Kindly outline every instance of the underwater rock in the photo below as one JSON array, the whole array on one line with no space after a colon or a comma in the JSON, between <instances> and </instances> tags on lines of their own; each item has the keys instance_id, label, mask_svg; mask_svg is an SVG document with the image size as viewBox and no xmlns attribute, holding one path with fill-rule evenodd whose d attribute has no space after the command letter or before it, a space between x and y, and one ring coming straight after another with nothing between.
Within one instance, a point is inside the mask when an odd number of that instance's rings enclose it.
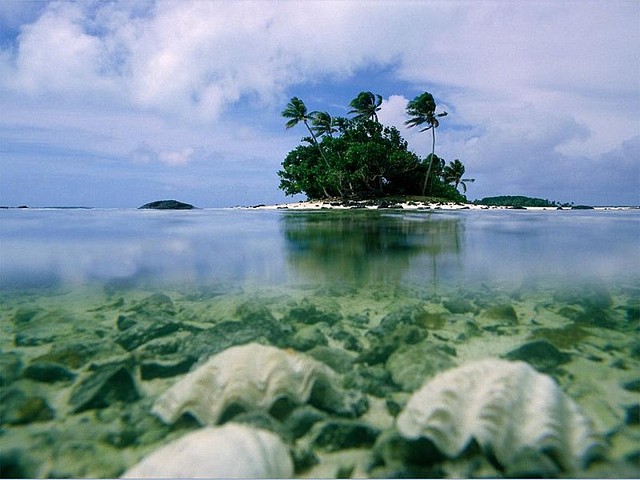
<instances>
[{"instance_id":1,"label":"underwater rock","mask_svg":"<svg viewBox=\"0 0 640 480\"><path fill-rule=\"evenodd\" d=\"M151 340L174 333L180 329L181 324L171 318L165 317L160 317L151 322L142 322L134 324L119 333L115 338L115 342L124 348L125 350L130 351L138 347Z\"/></svg>"},{"instance_id":2,"label":"underwater rock","mask_svg":"<svg viewBox=\"0 0 640 480\"><path fill-rule=\"evenodd\" d=\"M121 332L142 321L152 321L156 318L161 317L172 317L176 314L176 310L172 300L168 295L160 293L155 293L149 296L125 306L124 312L119 315L117 319L117 327Z\"/></svg>"},{"instance_id":3,"label":"underwater rock","mask_svg":"<svg viewBox=\"0 0 640 480\"><path fill-rule=\"evenodd\" d=\"M220 322L209 329L200 332L182 343L180 350L180 354L198 359L204 359L221 352L231 347L254 342L259 343L268 343L277 347L289 346L292 342L292 330L288 325L284 325L273 318L264 317L258 322L238 320Z\"/></svg>"},{"instance_id":4,"label":"underwater rock","mask_svg":"<svg viewBox=\"0 0 640 480\"><path fill-rule=\"evenodd\" d=\"M182 374L187 373L195 362L194 358L187 357L182 359L160 360L148 360L140 362L140 375L142 380L148 380L156 378L167 378Z\"/></svg>"},{"instance_id":5,"label":"underwater rock","mask_svg":"<svg viewBox=\"0 0 640 480\"><path fill-rule=\"evenodd\" d=\"M0 355L0 387L5 387L7 386L20 377L21 371L23 366L21 356L16 352L2 352Z\"/></svg>"},{"instance_id":6,"label":"underwater rock","mask_svg":"<svg viewBox=\"0 0 640 480\"><path fill-rule=\"evenodd\" d=\"M52 383L63 381L69 381L75 378L76 374L64 366L55 362L37 361L30 364L23 372L23 377L41 382Z\"/></svg>"},{"instance_id":7,"label":"underwater rock","mask_svg":"<svg viewBox=\"0 0 640 480\"><path fill-rule=\"evenodd\" d=\"M415 345L405 345L399 348L391 355L386 363L386 367L389 372L394 383L399 386L405 391L412 392L421 387L427 379L431 378L437 373L455 366L455 363L452 358L455 354L455 350L437 345L427 340Z\"/></svg>"},{"instance_id":8,"label":"underwater rock","mask_svg":"<svg viewBox=\"0 0 640 480\"><path fill-rule=\"evenodd\" d=\"M34 359L34 362L51 362L60 364L72 369L78 369L90 361L112 356L123 352L122 348L111 341L103 340L99 341L93 340L88 340L83 342L65 343L58 343L54 344L49 352Z\"/></svg>"},{"instance_id":9,"label":"underwater rock","mask_svg":"<svg viewBox=\"0 0 640 480\"><path fill-rule=\"evenodd\" d=\"M373 365L386 362L390 355L397 349L399 345L415 344L421 342L428 334L426 330L415 325L399 325L388 333L381 333L380 329L373 329L366 334L371 337L369 348L358 356L357 362Z\"/></svg>"},{"instance_id":10,"label":"underwater rock","mask_svg":"<svg viewBox=\"0 0 640 480\"><path fill-rule=\"evenodd\" d=\"M413 326L424 327L429 314L425 309L425 302L415 302L403 306L390 312L383 317L377 327L371 330L370 333L376 336L383 337L403 326Z\"/></svg>"},{"instance_id":11,"label":"underwater rock","mask_svg":"<svg viewBox=\"0 0 640 480\"><path fill-rule=\"evenodd\" d=\"M35 317L45 312L45 310L40 307L29 306L17 308L11 319L16 327L20 327L30 323Z\"/></svg>"},{"instance_id":12,"label":"underwater rock","mask_svg":"<svg viewBox=\"0 0 640 480\"><path fill-rule=\"evenodd\" d=\"M27 449L15 448L5 449L0 450L0 462L2 478L37 478L37 463L31 456Z\"/></svg>"},{"instance_id":13,"label":"underwater rock","mask_svg":"<svg viewBox=\"0 0 640 480\"><path fill-rule=\"evenodd\" d=\"M220 427L207 427L191 432L153 452L123 474L121 478L137 478L144 477L167 478L291 478L293 474L293 463L286 445L275 435L267 431L240 424L229 423Z\"/></svg>"},{"instance_id":14,"label":"underwater rock","mask_svg":"<svg viewBox=\"0 0 640 480\"><path fill-rule=\"evenodd\" d=\"M370 473L374 474L371 478L446 478L445 473L436 466L446 458L441 454L433 443L423 438L408 440L399 435L395 427L384 431L378 436L372 450ZM385 469L375 469L381 465L385 465Z\"/></svg>"},{"instance_id":15,"label":"underwater rock","mask_svg":"<svg viewBox=\"0 0 640 480\"><path fill-rule=\"evenodd\" d=\"M624 421L626 425L640 425L640 404L632 404L634 405L629 405L625 407L625 421Z\"/></svg>"},{"instance_id":16,"label":"underwater rock","mask_svg":"<svg viewBox=\"0 0 640 480\"><path fill-rule=\"evenodd\" d=\"M573 322L560 328L538 328L532 331L530 335L532 339L546 340L558 348L562 349L571 348L581 343L584 339L592 334L587 330Z\"/></svg>"},{"instance_id":17,"label":"underwater rock","mask_svg":"<svg viewBox=\"0 0 640 480\"><path fill-rule=\"evenodd\" d=\"M450 312L454 314L458 314L475 313L477 310L476 306L468 299L459 297L456 297L451 299L443 301L443 306Z\"/></svg>"},{"instance_id":18,"label":"underwater rock","mask_svg":"<svg viewBox=\"0 0 640 480\"><path fill-rule=\"evenodd\" d=\"M508 304L502 305L495 305L488 308L482 312L482 317L490 320L499 321L505 324L510 325L518 325L518 319L517 314L515 310L512 305Z\"/></svg>"},{"instance_id":19,"label":"underwater rock","mask_svg":"<svg viewBox=\"0 0 640 480\"><path fill-rule=\"evenodd\" d=\"M623 383L622 387L626 390L634 392L640 392L640 378L638 378Z\"/></svg>"},{"instance_id":20,"label":"underwater rock","mask_svg":"<svg viewBox=\"0 0 640 480\"><path fill-rule=\"evenodd\" d=\"M273 433L288 444L290 444L293 440L293 434L285 426L283 422L266 412L257 410L256 411L244 412L234 416L231 423L246 425Z\"/></svg>"},{"instance_id":21,"label":"underwater rock","mask_svg":"<svg viewBox=\"0 0 640 480\"><path fill-rule=\"evenodd\" d=\"M285 398L297 404L302 404L308 401L320 403L323 407L341 400L340 396L334 388L336 374L327 366L298 352L278 349L274 347L252 343L245 345L232 347L214 356L180 380L166 392L155 402L152 412L168 424L174 423L182 414L189 413L204 425L214 425L218 423L226 410L232 407L248 410L256 409L267 411L280 399Z\"/></svg>"},{"instance_id":22,"label":"underwater rock","mask_svg":"<svg viewBox=\"0 0 640 480\"><path fill-rule=\"evenodd\" d=\"M345 373L352 370L355 358L353 355L341 349L320 345L322 346L316 346L310 350L307 351L306 354L327 365L337 372Z\"/></svg>"},{"instance_id":23,"label":"underwater rock","mask_svg":"<svg viewBox=\"0 0 640 480\"><path fill-rule=\"evenodd\" d=\"M343 348L355 352L360 352L364 349L358 337L345 329L339 324L332 327L329 333L330 337L341 344L342 344Z\"/></svg>"},{"instance_id":24,"label":"underwater rock","mask_svg":"<svg viewBox=\"0 0 640 480\"><path fill-rule=\"evenodd\" d=\"M294 410L287 418L285 421L285 426L291 433L295 439L299 438L304 435L318 422L327 418L327 413L321 411L310 405L303 405Z\"/></svg>"},{"instance_id":25,"label":"underwater rock","mask_svg":"<svg viewBox=\"0 0 640 480\"><path fill-rule=\"evenodd\" d=\"M344 387L354 389L383 399L388 394L397 389L392 381L388 371L380 364L369 366L361 364L356 364L350 371L345 373L344 380Z\"/></svg>"},{"instance_id":26,"label":"underwater rock","mask_svg":"<svg viewBox=\"0 0 640 480\"><path fill-rule=\"evenodd\" d=\"M566 471L574 471L584 467L588 462L604 453L604 444L594 430L590 419L583 415L576 403L561 390L551 377L537 372L526 363L492 359L487 359L470 363L439 374L413 395L397 420L397 429L403 437L410 440L425 438L433 442L439 451L450 458L457 458L474 440L486 454L494 456L496 461L507 471L513 471L521 465L524 458L529 459L527 473L548 472L551 463Z\"/></svg>"},{"instance_id":27,"label":"underwater rock","mask_svg":"<svg viewBox=\"0 0 640 480\"><path fill-rule=\"evenodd\" d=\"M137 355L144 359L153 359L170 357L177 354L182 360L185 356L178 353L184 345L194 334L194 332L184 331L179 331L169 336L161 337L149 341L137 349L136 354Z\"/></svg>"},{"instance_id":28,"label":"underwater rock","mask_svg":"<svg viewBox=\"0 0 640 480\"><path fill-rule=\"evenodd\" d=\"M116 362L95 367L94 371L91 372L74 386L69 399L72 414L90 409L107 407L115 402L131 402L140 398L140 394L135 380L126 361L124 362Z\"/></svg>"},{"instance_id":29,"label":"underwater rock","mask_svg":"<svg viewBox=\"0 0 640 480\"><path fill-rule=\"evenodd\" d=\"M301 351L306 351L318 346L325 346L329 344L324 334L319 327L320 324L315 324L313 325L305 326L299 329L294 335L292 339L292 347Z\"/></svg>"},{"instance_id":30,"label":"underwater rock","mask_svg":"<svg viewBox=\"0 0 640 480\"><path fill-rule=\"evenodd\" d=\"M365 423L352 420L330 420L318 424L313 427L311 434L313 438L312 443L316 448L326 451L332 452L349 448L368 447L373 445L380 432L379 429Z\"/></svg>"},{"instance_id":31,"label":"underwater rock","mask_svg":"<svg viewBox=\"0 0 640 480\"><path fill-rule=\"evenodd\" d=\"M7 392L4 392L1 398L0 417L0 424L21 425L37 422L50 420L55 417L55 413L44 397L30 394L18 388L13 388Z\"/></svg>"},{"instance_id":32,"label":"underwater rock","mask_svg":"<svg viewBox=\"0 0 640 480\"><path fill-rule=\"evenodd\" d=\"M293 307L290 310L283 319L286 323L293 324L297 323L312 324L323 322L331 325L340 321L343 317L337 312L330 312L321 310L307 299L304 299L300 304Z\"/></svg>"},{"instance_id":33,"label":"underwater rock","mask_svg":"<svg viewBox=\"0 0 640 480\"><path fill-rule=\"evenodd\" d=\"M543 372L549 372L556 368L560 365L569 362L571 358L570 354L560 351L552 344L545 340L538 340L527 343L516 349L505 354L504 357L509 360L521 360L530 364L536 369Z\"/></svg>"},{"instance_id":34,"label":"underwater rock","mask_svg":"<svg viewBox=\"0 0 640 480\"><path fill-rule=\"evenodd\" d=\"M274 321L274 317L270 310L263 301L255 300L250 300L240 304L236 309L236 314L242 322L260 323L264 321L270 323Z\"/></svg>"},{"instance_id":35,"label":"underwater rock","mask_svg":"<svg viewBox=\"0 0 640 480\"><path fill-rule=\"evenodd\" d=\"M581 283L573 285L567 285L561 289L557 289L554 293L554 302L579 305L586 310L599 311L607 309L613 304L613 299L607 285L603 282L595 282L593 283Z\"/></svg>"},{"instance_id":36,"label":"underwater rock","mask_svg":"<svg viewBox=\"0 0 640 480\"><path fill-rule=\"evenodd\" d=\"M42 311L38 309L28 312L16 313L14 320L16 324L15 345L21 347L27 347L38 346L53 343L59 340L64 340L74 333L74 328L79 322L68 313L61 311Z\"/></svg>"}]
</instances>

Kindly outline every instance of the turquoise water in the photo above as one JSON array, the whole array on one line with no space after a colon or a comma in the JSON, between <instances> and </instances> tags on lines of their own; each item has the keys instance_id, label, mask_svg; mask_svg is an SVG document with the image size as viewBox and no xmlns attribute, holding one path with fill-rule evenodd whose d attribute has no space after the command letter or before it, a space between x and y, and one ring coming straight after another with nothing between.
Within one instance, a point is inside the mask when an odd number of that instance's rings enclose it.
<instances>
[{"instance_id":1,"label":"turquoise water","mask_svg":"<svg viewBox=\"0 0 640 480\"><path fill-rule=\"evenodd\" d=\"M609 459L592 467L598 475L616 477L639 465L640 433L637 422L640 339L640 210L552 211L294 211L216 210L177 211L28 209L0 211L0 319L2 371L2 417L0 451L3 474L30 476L115 477L156 447L198 426L188 422L166 427L149 413L153 401L191 368L229 346L255 341L298 350L323 359L327 349L353 363L341 373L345 385L368 397L369 410L359 421L384 433L417 385L401 381L389 358L408 345L430 345L447 350L451 366L482 358L508 356L526 344L541 340L553 346L557 359L522 358L552 377L584 410L609 443ZM296 476L390 475L396 472L371 464L374 437L361 444L324 448L308 433L291 441L294 449L308 444L317 461L298 464ZM488 464L452 463L431 471L450 476L498 476L504 473ZM379 337L382 320L400 315L402 326ZM213 334L230 321L235 322L223 340ZM130 324L145 330L135 339L126 336ZM250 327L266 318L275 323L270 327ZM425 380L435 373L424 367ZM407 466L404 474L417 474Z\"/></svg>"}]
</instances>

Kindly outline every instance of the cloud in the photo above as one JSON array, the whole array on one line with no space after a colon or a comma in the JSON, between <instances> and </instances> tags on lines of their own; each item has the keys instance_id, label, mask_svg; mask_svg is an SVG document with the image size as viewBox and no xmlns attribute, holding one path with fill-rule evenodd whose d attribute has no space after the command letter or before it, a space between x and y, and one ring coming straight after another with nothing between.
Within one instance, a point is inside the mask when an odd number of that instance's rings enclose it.
<instances>
[{"instance_id":1,"label":"cloud","mask_svg":"<svg viewBox=\"0 0 640 480\"><path fill-rule=\"evenodd\" d=\"M194 149L190 147L186 147L180 151L171 151L163 152L159 155L159 159L164 163L171 166L181 166L185 165L191 161L191 158L194 153Z\"/></svg>"},{"instance_id":2,"label":"cloud","mask_svg":"<svg viewBox=\"0 0 640 480\"><path fill-rule=\"evenodd\" d=\"M563 188L547 181L549 167L559 177L589 177L590 170L628 157L618 155L637 133L640 122L640 98L638 94L640 53L640 5L634 1L505 2L492 0L443 2L338 1L334 2L128 1L97 2L1 2L0 23L7 33L0 34L0 102L5 118L0 120L4 140L65 147L70 143L89 158L112 158L114 165L161 166L199 169L206 162L256 161L273 170L303 133L284 130L279 113L290 96L307 93L320 103L312 108L333 111L339 89L359 85L387 92L380 114L381 121L398 127L413 149L423 157L431 148L427 134L404 127L406 101L428 89L448 114L438 130L436 152L448 160L460 158L476 181L469 193ZM377 71L389 72L383 77L374 77Z\"/></svg>"}]
</instances>

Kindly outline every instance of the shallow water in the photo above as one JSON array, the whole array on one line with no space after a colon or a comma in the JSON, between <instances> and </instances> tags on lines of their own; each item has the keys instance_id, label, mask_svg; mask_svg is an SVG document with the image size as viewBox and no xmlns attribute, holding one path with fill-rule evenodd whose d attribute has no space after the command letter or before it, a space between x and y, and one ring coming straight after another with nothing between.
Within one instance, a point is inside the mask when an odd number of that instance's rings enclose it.
<instances>
[{"instance_id":1,"label":"shallow water","mask_svg":"<svg viewBox=\"0 0 640 480\"><path fill-rule=\"evenodd\" d=\"M609 459L594 466L598 475L617 477L639 464L640 432L637 423L640 340L640 211L322 211L306 212L231 210L166 211L29 209L0 211L0 323L2 366L2 418L0 450L3 475L98 477L116 477L147 453L198 425L184 421L175 427L164 426L148 412L155 398L202 361L229 346L254 341L298 349L321 358L323 347L343 352L354 364L342 373L345 385L359 389L369 400L369 411L359 420L385 432L416 385L414 380L404 382L386 358L410 344L447 348L452 366L487 357L500 357L541 339L555 347L558 358L522 358L549 375L583 408L610 445ZM328 448L317 445L311 432L295 440L296 448L309 444L319 463L299 467L296 476L391 475L392 471L371 469L371 443ZM501 475L489 464L466 462L439 465L441 475L461 476ZM374 359L381 321L399 315L405 328L385 333L387 354ZM87 380L114 366L122 372L115 383L107 378L92 400ZM261 315L285 327L282 338L249 326ZM238 330L221 339L208 336L228 320L237 322ZM125 336L129 325L147 329L135 339ZM156 328L160 316L167 328Z\"/></svg>"}]
</instances>

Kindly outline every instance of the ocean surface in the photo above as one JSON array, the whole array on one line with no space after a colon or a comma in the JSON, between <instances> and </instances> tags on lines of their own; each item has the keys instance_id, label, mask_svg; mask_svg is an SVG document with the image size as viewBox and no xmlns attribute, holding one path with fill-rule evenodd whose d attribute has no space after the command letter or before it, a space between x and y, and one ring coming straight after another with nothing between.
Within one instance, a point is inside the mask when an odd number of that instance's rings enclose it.
<instances>
[{"instance_id":1,"label":"ocean surface","mask_svg":"<svg viewBox=\"0 0 640 480\"><path fill-rule=\"evenodd\" d=\"M116 477L157 447L200 425L186 420L167 426L149 412L156 398L208 358L232 346L255 342L301 351L332 366L339 374L344 387L359 391L369 408L348 420L358 441L327 445L317 438L337 420L331 415L288 437L292 449L306 450L308 460L296 460L296 476L389 476L393 475L502 476L506 471L494 462L447 461L419 467L390 465L374 461L377 444L413 391L440 371L487 357L523 360L550 377L580 406L607 444L607 458L583 465L596 475L617 477L638 468L640 459L640 210L552 210L308 211L229 209L162 211L106 209L0 209L0 335L1 383L0 466L3 476L56 477ZM374 433L363 441L356 426L368 425ZM408 375L397 369L406 364L419 365ZM431 349L440 353L437 361L428 359ZM285 417L274 420L287 430Z\"/></svg>"}]
</instances>

